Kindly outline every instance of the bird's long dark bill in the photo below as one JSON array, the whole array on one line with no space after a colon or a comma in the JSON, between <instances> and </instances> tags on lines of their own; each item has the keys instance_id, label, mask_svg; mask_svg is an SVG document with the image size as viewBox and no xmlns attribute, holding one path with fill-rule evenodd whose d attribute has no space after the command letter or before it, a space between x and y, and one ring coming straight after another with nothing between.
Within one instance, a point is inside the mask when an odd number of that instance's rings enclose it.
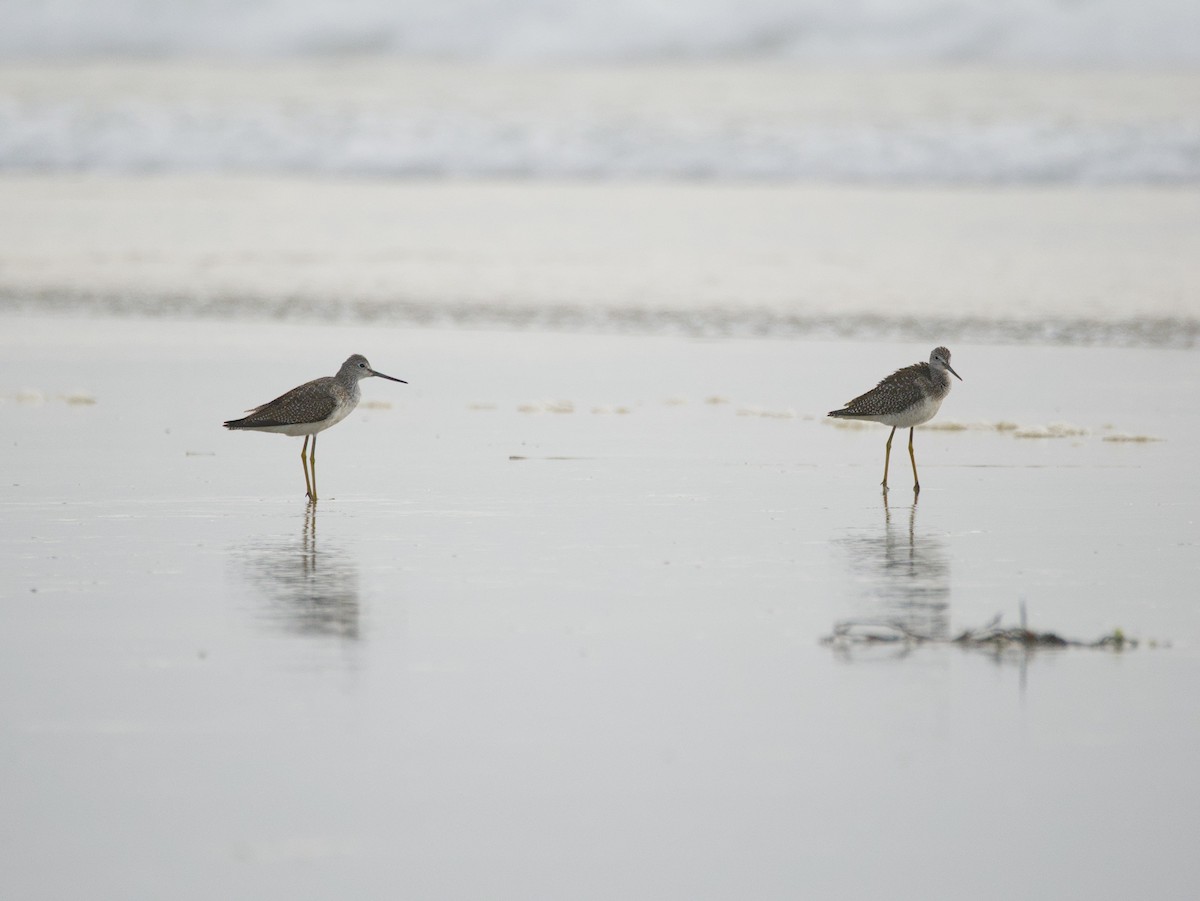
<instances>
[{"instance_id":1,"label":"bird's long dark bill","mask_svg":"<svg viewBox=\"0 0 1200 901\"><path fill-rule=\"evenodd\" d=\"M407 384L405 380L386 375L380 372L372 370L372 375L378 377L397 382Z\"/></svg>"},{"instance_id":2,"label":"bird's long dark bill","mask_svg":"<svg viewBox=\"0 0 1200 901\"><path fill-rule=\"evenodd\" d=\"M946 368L950 372L957 378L961 381L963 379L959 376L957 372L947 364Z\"/></svg>"}]
</instances>

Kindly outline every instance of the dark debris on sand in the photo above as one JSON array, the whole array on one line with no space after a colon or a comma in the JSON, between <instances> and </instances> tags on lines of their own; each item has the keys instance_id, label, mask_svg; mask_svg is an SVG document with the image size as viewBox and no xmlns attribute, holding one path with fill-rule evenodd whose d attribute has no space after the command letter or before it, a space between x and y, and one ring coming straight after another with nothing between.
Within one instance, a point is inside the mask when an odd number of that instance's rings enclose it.
<instances>
[{"instance_id":1,"label":"dark debris on sand","mask_svg":"<svg viewBox=\"0 0 1200 901\"><path fill-rule=\"evenodd\" d=\"M1011 649L1026 650L1075 647L1108 649L1116 651L1131 650L1138 647L1139 641L1128 637L1119 628L1090 642L1065 638L1053 632L1037 632L1022 625L1017 627L1002 627L1001 616L997 616L983 627L963 631L955 637L944 637L923 633L901 623L878 621L845 621L836 623L832 634L821 639L823 644L839 648L865 645L894 644L909 645L926 644L956 645L961 647L987 649L998 651Z\"/></svg>"}]
</instances>

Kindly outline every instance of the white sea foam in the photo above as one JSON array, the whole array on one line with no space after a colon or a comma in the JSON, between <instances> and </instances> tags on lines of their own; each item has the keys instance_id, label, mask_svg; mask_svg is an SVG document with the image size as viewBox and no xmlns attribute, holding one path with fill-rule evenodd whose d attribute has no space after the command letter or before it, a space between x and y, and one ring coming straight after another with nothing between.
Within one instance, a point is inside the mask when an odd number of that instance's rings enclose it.
<instances>
[{"instance_id":1,"label":"white sea foam","mask_svg":"<svg viewBox=\"0 0 1200 901\"><path fill-rule=\"evenodd\" d=\"M1174 183L1200 181L1200 4L1163 0L1026 0L1005 4L982 0L701 0L682 4L664 0L439 0L110 0L57 0L53 3L0 3L0 171L260 171L411 176L786 178L909 183L1097 182ZM941 79L890 78L896 69L941 73ZM1062 75L1082 71L1130 74L1128 81ZM1011 74L984 78L954 74L963 68ZM813 71L860 72L839 82Z\"/></svg>"},{"instance_id":2,"label":"white sea foam","mask_svg":"<svg viewBox=\"0 0 1200 901\"><path fill-rule=\"evenodd\" d=\"M231 55L247 58L290 55L366 53L480 60L553 61L608 61L730 58L859 63L990 62L1086 65L1183 65L1200 63L1200 5L1169 0L1077 0L1026 0L1002 5L989 0L698 0L682 4L665 0L509 0L502 4L481 0L189 0L107 0L57 0L53 3L0 3L0 59L130 55Z\"/></svg>"},{"instance_id":3,"label":"white sea foam","mask_svg":"<svg viewBox=\"0 0 1200 901\"><path fill-rule=\"evenodd\" d=\"M374 60L258 63L130 62L0 67L0 171L201 172L276 172L413 177L795 179L904 184L1095 183L1175 184L1200 182L1200 73L1014 72L996 68L874 72L816 70L792 65L520 66L421 63Z\"/></svg>"}]
</instances>

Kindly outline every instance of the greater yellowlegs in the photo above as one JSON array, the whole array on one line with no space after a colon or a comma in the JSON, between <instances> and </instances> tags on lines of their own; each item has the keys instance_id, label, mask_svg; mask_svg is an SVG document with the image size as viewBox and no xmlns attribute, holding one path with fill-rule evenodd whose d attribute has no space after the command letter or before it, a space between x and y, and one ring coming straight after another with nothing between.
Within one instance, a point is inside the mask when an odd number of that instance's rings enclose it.
<instances>
[{"instance_id":1,"label":"greater yellowlegs","mask_svg":"<svg viewBox=\"0 0 1200 901\"><path fill-rule=\"evenodd\" d=\"M248 411L251 415L224 423L225 428L279 433L290 436L306 436L301 454L306 483L306 495L313 501L317 500L315 469L316 434L345 419L355 408L361 397L359 380L375 376L407 384L404 380L375 371L364 356L355 353L344 362L335 376L318 378L297 387L267 403ZM310 435L312 439L312 452L306 457Z\"/></svg>"},{"instance_id":2,"label":"greater yellowlegs","mask_svg":"<svg viewBox=\"0 0 1200 901\"><path fill-rule=\"evenodd\" d=\"M828 413L831 417L874 421L893 426L886 445L884 474L882 484L884 492L888 490L887 479L892 439L897 428L910 428L909 449L914 477L914 493L920 492L920 488L913 448L913 431L915 427L932 419L951 388L950 374L962 380L950 365L950 351L944 347L937 347L931 353L928 363L921 362L900 369L885 378L874 388L848 402L845 407Z\"/></svg>"}]
</instances>

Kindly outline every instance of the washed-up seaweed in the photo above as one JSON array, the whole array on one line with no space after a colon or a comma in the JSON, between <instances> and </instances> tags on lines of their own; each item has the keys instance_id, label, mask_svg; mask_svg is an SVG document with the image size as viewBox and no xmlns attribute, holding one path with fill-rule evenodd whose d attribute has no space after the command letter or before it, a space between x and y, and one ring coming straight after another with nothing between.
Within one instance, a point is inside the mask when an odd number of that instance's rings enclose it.
<instances>
[{"instance_id":1,"label":"washed-up seaweed","mask_svg":"<svg viewBox=\"0 0 1200 901\"><path fill-rule=\"evenodd\" d=\"M997 650L1081 647L1109 649L1116 651L1130 650L1138 647L1138 640L1127 636L1118 628L1091 641L1066 638L1054 632L1041 632L1028 628L1022 607L1021 625L1009 627L1002 625L1002 615L998 614L984 626L965 630L955 636L950 637L924 633L904 623L892 621L849 620L836 623L832 634L822 638L822 643L839 648L877 644L899 644L904 645L937 644Z\"/></svg>"}]
</instances>

